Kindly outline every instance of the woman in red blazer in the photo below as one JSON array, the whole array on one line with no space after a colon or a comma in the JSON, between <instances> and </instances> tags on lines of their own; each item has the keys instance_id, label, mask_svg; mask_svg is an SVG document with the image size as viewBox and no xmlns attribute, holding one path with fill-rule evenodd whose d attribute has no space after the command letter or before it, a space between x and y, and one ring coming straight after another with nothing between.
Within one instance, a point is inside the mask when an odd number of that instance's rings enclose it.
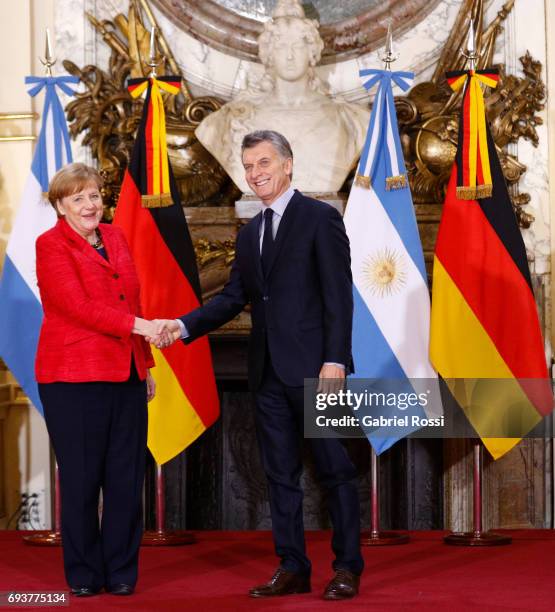
<instances>
[{"instance_id":1,"label":"woman in red blazer","mask_svg":"<svg viewBox=\"0 0 555 612\"><path fill-rule=\"evenodd\" d=\"M103 588L115 595L132 594L137 578L138 553L142 532L142 501L147 425L147 401L155 395L155 385L148 369L154 365L150 348L143 336L156 336L155 324L140 318L139 283L129 249L120 228L100 223L103 212L101 193L102 179L95 169L74 162L63 168L53 177L49 189L49 199L59 215L57 225L40 236L36 243L37 278L44 312L36 359L36 376L47 425L59 466L62 500L62 537L66 578L73 594L79 596L95 595ZM101 525L97 517L100 489L103 494Z\"/></svg>"}]
</instances>

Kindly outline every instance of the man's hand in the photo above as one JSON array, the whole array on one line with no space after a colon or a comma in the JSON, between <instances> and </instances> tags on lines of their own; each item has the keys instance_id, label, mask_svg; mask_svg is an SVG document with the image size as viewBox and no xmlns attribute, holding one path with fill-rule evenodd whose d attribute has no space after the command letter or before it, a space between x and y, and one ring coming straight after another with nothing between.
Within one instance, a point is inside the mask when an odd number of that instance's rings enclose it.
<instances>
[{"instance_id":1,"label":"man's hand","mask_svg":"<svg viewBox=\"0 0 555 612\"><path fill-rule=\"evenodd\" d=\"M154 379L151 374L150 370L147 370L146 382L147 388L147 401L149 402L155 397L156 389L156 384Z\"/></svg>"},{"instance_id":2,"label":"man's hand","mask_svg":"<svg viewBox=\"0 0 555 612\"><path fill-rule=\"evenodd\" d=\"M153 344L158 348L165 348L174 342L172 335L167 329L165 319L160 320L156 319L149 321L135 316L135 324L133 327L133 333L138 334L145 337L145 340Z\"/></svg>"},{"instance_id":3,"label":"man's hand","mask_svg":"<svg viewBox=\"0 0 555 612\"><path fill-rule=\"evenodd\" d=\"M146 338L149 342L153 344L158 348L166 348L181 337L181 330L179 325L176 320L158 319L151 322L155 325L155 333L151 336Z\"/></svg>"},{"instance_id":4,"label":"man's hand","mask_svg":"<svg viewBox=\"0 0 555 612\"><path fill-rule=\"evenodd\" d=\"M317 390L318 393L334 394L344 387L345 377L345 368L334 364L324 364L321 369L319 375L319 382Z\"/></svg>"}]
</instances>

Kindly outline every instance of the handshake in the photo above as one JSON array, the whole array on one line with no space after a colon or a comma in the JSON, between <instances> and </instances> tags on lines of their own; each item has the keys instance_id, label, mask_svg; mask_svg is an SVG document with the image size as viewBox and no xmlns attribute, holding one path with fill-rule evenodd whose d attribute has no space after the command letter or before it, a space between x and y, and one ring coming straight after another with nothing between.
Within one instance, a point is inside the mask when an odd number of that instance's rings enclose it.
<instances>
[{"instance_id":1,"label":"handshake","mask_svg":"<svg viewBox=\"0 0 555 612\"><path fill-rule=\"evenodd\" d=\"M136 317L133 332L134 333L144 336L147 341L160 349L168 347L181 337L182 330L176 320L166 319L162 319L148 320Z\"/></svg>"}]
</instances>

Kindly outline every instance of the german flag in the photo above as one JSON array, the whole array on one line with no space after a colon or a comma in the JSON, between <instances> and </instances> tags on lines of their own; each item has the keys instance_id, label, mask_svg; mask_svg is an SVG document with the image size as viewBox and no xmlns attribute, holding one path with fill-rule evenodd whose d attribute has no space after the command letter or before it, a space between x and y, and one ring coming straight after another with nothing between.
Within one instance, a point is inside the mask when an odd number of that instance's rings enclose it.
<instances>
[{"instance_id":1,"label":"german flag","mask_svg":"<svg viewBox=\"0 0 555 612\"><path fill-rule=\"evenodd\" d=\"M464 87L457 153L446 195L434 256L430 349L432 362L495 460L516 445L552 408L552 399L541 332L524 245L486 118L481 83L495 87L498 78L493 70L447 73L448 81L455 90Z\"/></svg>"},{"instance_id":2,"label":"german flag","mask_svg":"<svg viewBox=\"0 0 555 612\"><path fill-rule=\"evenodd\" d=\"M167 154L164 110L161 92L178 93L180 80L177 76L129 80L129 89L134 97L146 93L142 116L129 166L125 174L113 223L122 227L132 252L141 286L141 302L144 318L176 318L199 306L202 299L194 249ZM219 417L219 405L208 340L203 338L187 346L181 341L162 351L153 348L157 367L153 371L157 386L156 397L149 405L148 445L157 463L163 464L181 452L211 425Z\"/></svg>"}]
</instances>

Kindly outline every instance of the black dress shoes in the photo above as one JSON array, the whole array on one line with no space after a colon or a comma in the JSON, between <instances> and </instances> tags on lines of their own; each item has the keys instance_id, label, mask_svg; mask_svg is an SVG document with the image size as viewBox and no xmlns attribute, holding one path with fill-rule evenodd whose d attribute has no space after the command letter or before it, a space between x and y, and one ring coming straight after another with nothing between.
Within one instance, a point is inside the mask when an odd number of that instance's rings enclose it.
<instances>
[{"instance_id":1,"label":"black dress shoes","mask_svg":"<svg viewBox=\"0 0 555 612\"><path fill-rule=\"evenodd\" d=\"M353 598L357 595L359 590L360 576L357 575L344 569L337 569L334 577L333 577L324 590L323 597L326 600L341 600Z\"/></svg>"},{"instance_id":2,"label":"black dress shoes","mask_svg":"<svg viewBox=\"0 0 555 612\"><path fill-rule=\"evenodd\" d=\"M134 594L134 587L130 585L121 583L123 584L117 584L107 588L106 591L113 595L126 596Z\"/></svg>"},{"instance_id":3,"label":"black dress shoes","mask_svg":"<svg viewBox=\"0 0 555 612\"><path fill-rule=\"evenodd\" d=\"M75 587L70 587L70 592L72 596L79 597L87 597L97 595L100 591L100 589L91 587L83 586L77 586Z\"/></svg>"},{"instance_id":4,"label":"black dress shoes","mask_svg":"<svg viewBox=\"0 0 555 612\"><path fill-rule=\"evenodd\" d=\"M267 583L250 589L249 596L258 598L280 596L294 594L309 593L311 590L310 580L309 576L288 571L282 568L278 568L271 580Z\"/></svg>"}]
</instances>

